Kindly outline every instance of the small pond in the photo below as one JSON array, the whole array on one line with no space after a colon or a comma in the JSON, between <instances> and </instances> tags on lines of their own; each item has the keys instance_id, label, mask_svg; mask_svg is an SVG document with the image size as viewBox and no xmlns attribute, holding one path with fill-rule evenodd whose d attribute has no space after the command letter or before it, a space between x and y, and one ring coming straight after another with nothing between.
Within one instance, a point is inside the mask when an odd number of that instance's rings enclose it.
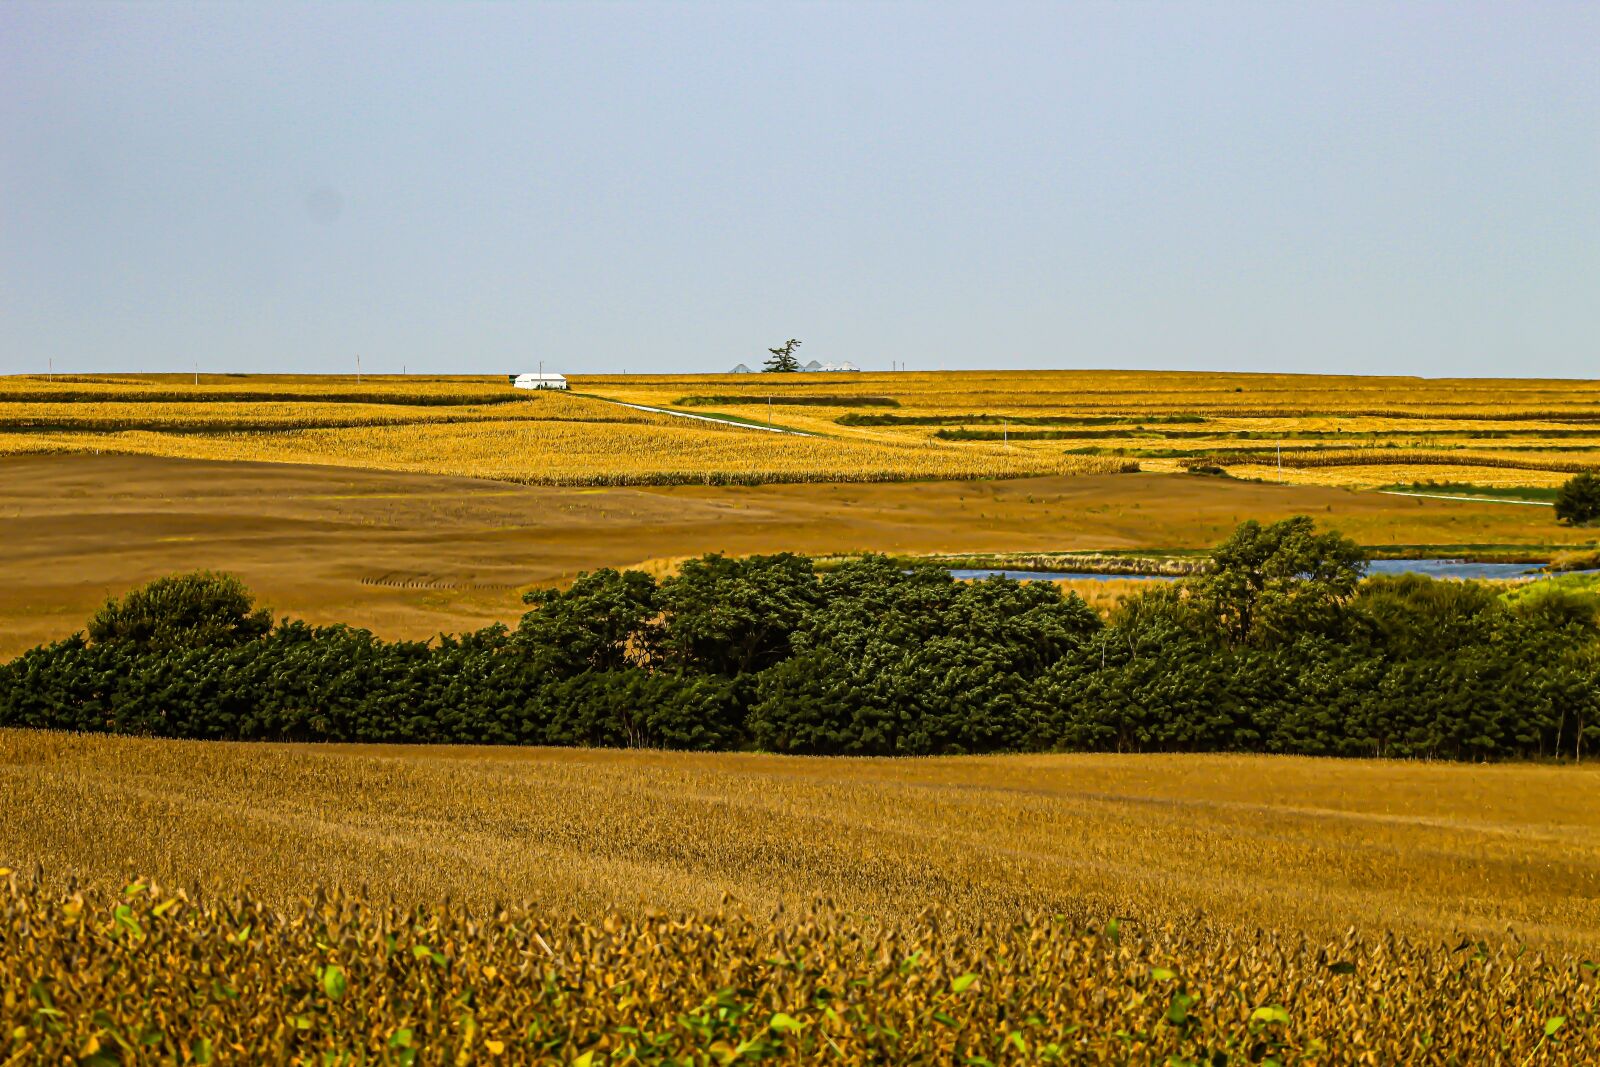
<instances>
[{"instance_id":1,"label":"small pond","mask_svg":"<svg viewBox=\"0 0 1600 1067\"><path fill-rule=\"evenodd\" d=\"M1493 563L1473 562L1457 559L1389 559L1371 561L1367 573L1390 575L1412 573L1435 578L1480 579L1510 579L1536 575L1542 572L1542 565L1530 563ZM1113 574L1077 572L1051 572L999 569L951 569L950 574L957 579L979 579L999 575L1018 580L1079 580L1098 581L1119 580L1174 581L1174 576Z\"/></svg>"}]
</instances>

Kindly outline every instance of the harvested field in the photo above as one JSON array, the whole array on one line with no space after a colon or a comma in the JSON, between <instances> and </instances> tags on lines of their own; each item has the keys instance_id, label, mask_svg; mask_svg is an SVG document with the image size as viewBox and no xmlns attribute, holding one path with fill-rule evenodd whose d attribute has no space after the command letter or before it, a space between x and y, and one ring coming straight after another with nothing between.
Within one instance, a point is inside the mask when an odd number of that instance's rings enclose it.
<instances>
[{"instance_id":1,"label":"harvested field","mask_svg":"<svg viewBox=\"0 0 1600 1067\"><path fill-rule=\"evenodd\" d=\"M352 621L390 637L421 637L518 618L522 588L566 582L585 569L634 566L662 572L708 550L739 554L793 550L820 556L869 550L911 554L1209 547L1245 519L1310 514L1369 545L1484 544L1558 547L1587 544L1588 532L1555 526L1547 508L1413 498L1171 475L1082 476L999 481L880 484L557 488L321 466L204 462L132 456L0 456L0 519L5 521L7 553L0 563L0 656L76 631L102 599L162 575L200 567L236 572L272 608L318 622ZM1083 591L1099 602L1132 584L1094 583Z\"/></svg>"},{"instance_id":2,"label":"harvested field","mask_svg":"<svg viewBox=\"0 0 1600 1067\"><path fill-rule=\"evenodd\" d=\"M0 731L0 773L13 817L0 824L0 865L39 865L55 879L74 874L104 885L142 873L170 886L225 893L246 887L267 902L285 902L319 885L367 886L369 896L416 904L449 897L478 907L522 899L549 913L713 909L727 894L756 909L803 906L818 895L863 918L905 920L930 907L947 907L965 924L1057 911L1130 916L1148 922L1202 916L1218 929L1292 931L1331 940L1353 927L1441 940L1461 932L1498 939L1509 929L1533 945L1587 952L1600 922L1600 815L1592 801L1600 770L1587 766L1480 766L1233 756L1016 756L886 760L582 750L250 744L161 741Z\"/></svg>"}]
</instances>

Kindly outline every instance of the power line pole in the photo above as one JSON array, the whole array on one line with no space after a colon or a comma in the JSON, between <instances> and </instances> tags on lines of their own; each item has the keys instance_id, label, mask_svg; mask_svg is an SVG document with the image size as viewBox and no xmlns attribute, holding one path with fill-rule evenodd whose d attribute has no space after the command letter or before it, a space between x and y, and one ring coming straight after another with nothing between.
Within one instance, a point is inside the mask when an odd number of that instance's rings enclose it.
<instances>
[{"instance_id":1,"label":"power line pole","mask_svg":"<svg viewBox=\"0 0 1600 1067\"><path fill-rule=\"evenodd\" d=\"M357 384L360 385L362 378L360 357L358 353L355 358L356 362L356 372Z\"/></svg>"}]
</instances>

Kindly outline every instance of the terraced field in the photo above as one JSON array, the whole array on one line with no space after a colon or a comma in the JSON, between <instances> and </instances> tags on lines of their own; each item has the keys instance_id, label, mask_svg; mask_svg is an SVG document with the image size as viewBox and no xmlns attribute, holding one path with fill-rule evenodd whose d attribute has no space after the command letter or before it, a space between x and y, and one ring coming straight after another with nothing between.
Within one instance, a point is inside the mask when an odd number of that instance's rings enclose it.
<instances>
[{"instance_id":1,"label":"terraced field","mask_svg":"<svg viewBox=\"0 0 1600 1067\"><path fill-rule=\"evenodd\" d=\"M1108 371L984 372L693 376L581 379L579 388L620 399L778 422L794 428L872 440L934 441L1019 455L1124 457L1151 471L1177 471L1198 466L1221 467L1239 477L1365 487L1433 481L1495 486L1551 486L1579 471L1600 469L1600 381L1449 379Z\"/></svg>"},{"instance_id":2,"label":"terraced field","mask_svg":"<svg viewBox=\"0 0 1600 1067\"><path fill-rule=\"evenodd\" d=\"M574 394L519 394L504 379L479 377L200 376L13 377L0 380L0 453L107 452L181 458L313 463L561 485L641 485L978 478L1219 468L1236 477L1367 488L1418 483L1457 483L1488 487L1551 487L1580 471L1600 469L1600 382L1536 380L1474 380L1157 372L1021 371L772 375L574 376ZM607 399L729 419L726 423L692 421L606 403ZM757 433L738 422L802 430L810 437Z\"/></svg>"},{"instance_id":3,"label":"terraced field","mask_svg":"<svg viewBox=\"0 0 1600 1067\"><path fill-rule=\"evenodd\" d=\"M516 392L504 379L399 377L365 378L131 376L48 380L35 377L0 380L0 454L105 453L193 459L303 463L483 478L542 485L646 485L885 481L1115 472L1133 466L1125 460L1008 450L998 445L957 445L928 437L819 437L760 433L740 425L676 418L575 394Z\"/></svg>"}]
</instances>

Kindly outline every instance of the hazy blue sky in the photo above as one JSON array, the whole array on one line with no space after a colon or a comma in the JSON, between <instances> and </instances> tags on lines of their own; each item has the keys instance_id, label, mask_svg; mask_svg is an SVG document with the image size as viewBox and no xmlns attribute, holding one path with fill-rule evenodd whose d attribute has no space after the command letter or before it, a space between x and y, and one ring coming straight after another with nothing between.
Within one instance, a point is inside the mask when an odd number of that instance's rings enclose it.
<instances>
[{"instance_id":1,"label":"hazy blue sky","mask_svg":"<svg viewBox=\"0 0 1600 1067\"><path fill-rule=\"evenodd\" d=\"M32 4L0 3L0 371L175 369L349 371L358 352L369 371L603 370L721 370L796 336L806 357L919 367L1123 367L1600 376L1600 4L698 4L536 5Z\"/></svg>"}]
</instances>

